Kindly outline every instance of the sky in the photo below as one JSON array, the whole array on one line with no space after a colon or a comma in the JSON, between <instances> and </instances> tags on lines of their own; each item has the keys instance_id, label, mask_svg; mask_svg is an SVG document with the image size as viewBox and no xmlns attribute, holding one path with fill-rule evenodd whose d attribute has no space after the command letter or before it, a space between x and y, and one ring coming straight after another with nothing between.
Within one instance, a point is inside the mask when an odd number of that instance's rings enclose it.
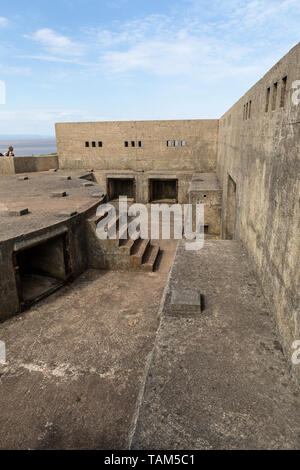
<instances>
[{"instance_id":1,"label":"sky","mask_svg":"<svg viewBox=\"0 0 300 470\"><path fill-rule=\"evenodd\" d=\"M300 0L209 0L29 0L0 0L0 101L4 82L6 90L5 104L0 104L0 135L54 135L54 122L171 119L205 119L218 118L253 85L284 55L300 40Z\"/></svg>"}]
</instances>

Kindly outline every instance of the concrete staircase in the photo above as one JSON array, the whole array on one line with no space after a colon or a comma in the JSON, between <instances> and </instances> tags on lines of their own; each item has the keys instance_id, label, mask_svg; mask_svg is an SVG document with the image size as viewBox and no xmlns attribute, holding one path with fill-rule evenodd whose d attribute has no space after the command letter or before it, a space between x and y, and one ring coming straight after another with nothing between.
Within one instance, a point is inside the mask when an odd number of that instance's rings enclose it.
<instances>
[{"instance_id":1,"label":"concrete staircase","mask_svg":"<svg viewBox=\"0 0 300 470\"><path fill-rule=\"evenodd\" d=\"M105 240L101 240L97 237L96 230L98 223L108 214L105 214L101 217L93 217L88 219L89 231L89 252L90 265L97 268L127 271L134 271L153 272L156 268L160 252L160 247L151 243L150 239L144 239L138 238L134 240L128 237L128 226L135 219L129 216L127 225L120 227L120 222L118 214L115 220L106 227L106 231L111 235L116 234L116 238L108 238Z\"/></svg>"}]
</instances>

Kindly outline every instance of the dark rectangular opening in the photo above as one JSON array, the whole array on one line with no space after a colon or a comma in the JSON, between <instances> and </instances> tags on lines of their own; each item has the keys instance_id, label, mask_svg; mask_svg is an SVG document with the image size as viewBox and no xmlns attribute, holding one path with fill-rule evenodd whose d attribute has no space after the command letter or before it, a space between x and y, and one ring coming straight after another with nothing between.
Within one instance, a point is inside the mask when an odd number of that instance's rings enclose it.
<instances>
[{"instance_id":1,"label":"dark rectangular opening","mask_svg":"<svg viewBox=\"0 0 300 470\"><path fill-rule=\"evenodd\" d=\"M275 110L276 109L277 97L278 83L276 83L278 82L274 83L273 87L272 104L272 110Z\"/></svg>"},{"instance_id":2,"label":"dark rectangular opening","mask_svg":"<svg viewBox=\"0 0 300 470\"><path fill-rule=\"evenodd\" d=\"M89 147L89 142L85 142L85 147L89 148L87 147Z\"/></svg>"},{"instance_id":3,"label":"dark rectangular opening","mask_svg":"<svg viewBox=\"0 0 300 470\"><path fill-rule=\"evenodd\" d=\"M265 112L268 112L269 108L270 98L270 86L267 90L266 97L266 101Z\"/></svg>"},{"instance_id":4,"label":"dark rectangular opening","mask_svg":"<svg viewBox=\"0 0 300 470\"><path fill-rule=\"evenodd\" d=\"M129 142L127 141L125 141L124 144L127 149L129 146Z\"/></svg>"},{"instance_id":5,"label":"dark rectangular opening","mask_svg":"<svg viewBox=\"0 0 300 470\"><path fill-rule=\"evenodd\" d=\"M163 202L176 203L178 200L178 179L149 179L149 202Z\"/></svg>"},{"instance_id":6,"label":"dark rectangular opening","mask_svg":"<svg viewBox=\"0 0 300 470\"><path fill-rule=\"evenodd\" d=\"M248 112L248 119L252 118L251 117L251 110L252 102L250 99L249 103Z\"/></svg>"},{"instance_id":7,"label":"dark rectangular opening","mask_svg":"<svg viewBox=\"0 0 300 470\"><path fill-rule=\"evenodd\" d=\"M13 254L13 260L20 302L21 306L21 310L55 291L63 285L71 275L71 264L69 255L67 235L63 235L48 240L44 242L14 253Z\"/></svg>"},{"instance_id":8,"label":"dark rectangular opening","mask_svg":"<svg viewBox=\"0 0 300 470\"><path fill-rule=\"evenodd\" d=\"M229 174L228 177L227 190L226 213L226 222L225 229L226 227L225 237L227 240L231 240L235 238L236 213L236 184Z\"/></svg>"},{"instance_id":9,"label":"dark rectangular opening","mask_svg":"<svg viewBox=\"0 0 300 470\"><path fill-rule=\"evenodd\" d=\"M142 148L143 144L142 145L142 141L139 141L138 144L139 148Z\"/></svg>"},{"instance_id":10,"label":"dark rectangular opening","mask_svg":"<svg viewBox=\"0 0 300 470\"><path fill-rule=\"evenodd\" d=\"M136 196L136 186L135 179L131 178L108 178L107 183L107 192L109 200L117 199L121 196L127 196L127 198L135 200Z\"/></svg>"},{"instance_id":11,"label":"dark rectangular opening","mask_svg":"<svg viewBox=\"0 0 300 470\"><path fill-rule=\"evenodd\" d=\"M281 88L281 93L280 106L283 107L285 106L286 97L287 81L287 77L285 77L282 79Z\"/></svg>"},{"instance_id":12,"label":"dark rectangular opening","mask_svg":"<svg viewBox=\"0 0 300 470\"><path fill-rule=\"evenodd\" d=\"M171 142L169 139L167 142L167 147L171 147Z\"/></svg>"},{"instance_id":13,"label":"dark rectangular opening","mask_svg":"<svg viewBox=\"0 0 300 470\"><path fill-rule=\"evenodd\" d=\"M133 147L137 146L136 145L135 141L131 141L131 146Z\"/></svg>"},{"instance_id":14,"label":"dark rectangular opening","mask_svg":"<svg viewBox=\"0 0 300 470\"><path fill-rule=\"evenodd\" d=\"M102 148L103 144L102 145L102 141L99 141L98 143L98 147Z\"/></svg>"}]
</instances>

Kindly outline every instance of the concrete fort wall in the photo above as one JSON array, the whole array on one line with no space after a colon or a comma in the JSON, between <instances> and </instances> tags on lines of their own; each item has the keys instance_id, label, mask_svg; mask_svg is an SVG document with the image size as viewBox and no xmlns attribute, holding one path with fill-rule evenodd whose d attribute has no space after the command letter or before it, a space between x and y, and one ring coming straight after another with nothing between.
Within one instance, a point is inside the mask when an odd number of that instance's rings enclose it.
<instances>
[{"instance_id":1,"label":"concrete fort wall","mask_svg":"<svg viewBox=\"0 0 300 470\"><path fill-rule=\"evenodd\" d=\"M31 156L9 157L0 157L0 175L9 175L21 173L25 173L45 171L58 168L58 157L55 155L47 155L43 156Z\"/></svg>"},{"instance_id":2,"label":"concrete fort wall","mask_svg":"<svg viewBox=\"0 0 300 470\"><path fill-rule=\"evenodd\" d=\"M300 79L300 42L229 110L220 120L218 155L218 174L223 190L223 238L235 238L241 240L248 250L263 287L265 295L274 313L287 357L291 360L293 340L300 340L299 282L300 278L299 259L300 237L299 233L300 155L300 107L295 101L295 81Z\"/></svg>"},{"instance_id":3,"label":"concrete fort wall","mask_svg":"<svg viewBox=\"0 0 300 470\"><path fill-rule=\"evenodd\" d=\"M60 168L77 169L114 170L145 171L177 170L210 172L216 170L217 148L218 120L185 120L183 121L155 121L109 122L63 123L56 124L56 134Z\"/></svg>"}]
</instances>

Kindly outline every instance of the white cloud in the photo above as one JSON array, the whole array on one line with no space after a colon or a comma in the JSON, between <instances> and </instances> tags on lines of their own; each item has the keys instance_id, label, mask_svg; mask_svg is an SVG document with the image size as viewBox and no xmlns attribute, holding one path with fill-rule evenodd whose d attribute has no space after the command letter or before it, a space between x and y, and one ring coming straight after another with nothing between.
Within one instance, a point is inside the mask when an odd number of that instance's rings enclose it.
<instances>
[{"instance_id":1,"label":"white cloud","mask_svg":"<svg viewBox=\"0 0 300 470\"><path fill-rule=\"evenodd\" d=\"M4 17L0 17L0 27L4 27L8 25L8 20Z\"/></svg>"},{"instance_id":2,"label":"white cloud","mask_svg":"<svg viewBox=\"0 0 300 470\"><path fill-rule=\"evenodd\" d=\"M44 48L51 54L61 56L81 56L83 53L83 46L73 41L69 38L58 33L51 29L47 28L42 28L44 29L40 29L30 36L26 35L25 37L33 40L39 44Z\"/></svg>"}]
</instances>

